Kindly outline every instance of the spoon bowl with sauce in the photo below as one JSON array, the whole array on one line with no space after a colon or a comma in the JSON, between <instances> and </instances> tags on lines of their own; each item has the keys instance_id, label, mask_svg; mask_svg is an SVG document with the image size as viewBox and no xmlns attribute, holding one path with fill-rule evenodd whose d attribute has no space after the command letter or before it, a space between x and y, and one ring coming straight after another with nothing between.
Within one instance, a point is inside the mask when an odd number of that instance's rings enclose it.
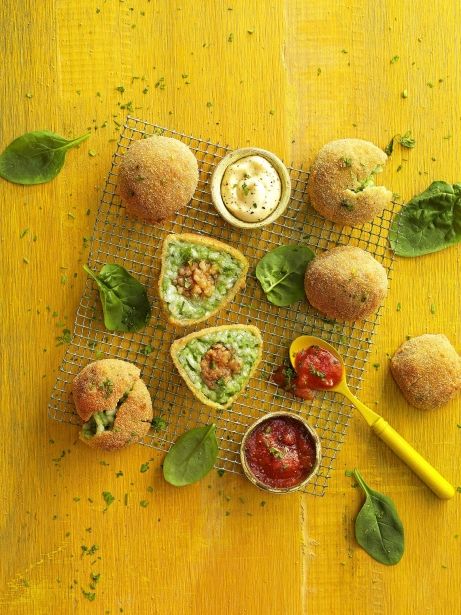
<instances>
[{"instance_id":1,"label":"spoon bowl with sauce","mask_svg":"<svg viewBox=\"0 0 461 615\"><path fill-rule=\"evenodd\" d=\"M300 336L292 342L289 353L291 362L299 378L304 378L305 386L317 390L328 390L342 394L356 407L376 435L389 446L440 499L447 499L453 497L455 491L452 485L444 478L397 432L380 415L363 404L350 390L347 383L345 366L342 357L333 346L321 339L313 336Z\"/></svg>"}]
</instances>

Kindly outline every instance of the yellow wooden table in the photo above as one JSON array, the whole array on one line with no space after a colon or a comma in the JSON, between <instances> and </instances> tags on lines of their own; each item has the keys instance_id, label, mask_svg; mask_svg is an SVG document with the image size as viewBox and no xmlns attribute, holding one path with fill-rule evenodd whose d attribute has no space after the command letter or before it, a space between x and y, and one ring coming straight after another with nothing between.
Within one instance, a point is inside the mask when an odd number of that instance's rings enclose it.
<instances>
[{"instance_id":1,"label":"yellow wooden table","mask_svg":"<svg viewBox=\"0 0 461 615\"><path fill-rule=\"evenodd\" d=\"M233 145L257 145L273 150L286 160L309 164L323 142L346 136L366 138L384 147L392 135L411 130L417 142L413 151L396 147L382 180L406 201L436 178L459 182L461 4L454 0L415 3L399 0L334 2L293 0L162 1L120 0L5 0L2 4L1 148L25 131L46 128L67 136L92 131L91 139L70 154L60 176L47 185L26 188L0 181L2 216L2 382L1 613L214 614L359 614L458 613L461 573L461 529L459 493L450 502L439 501L369 430L359 417L353 419L324 498L302 495L270 498L239 476L213 472L198 484L181 490L170 487L161 477L162 454L139 445L115 455L95 453L77 440L77 428L48 420L47 403L65 348L56 341L72 324L85 278L82 269L103 183L126 111L155 122ZM434 412L420 413L406 405L389 374L388 357L408 335L443 331L460 350L460 248L455 247L431 256L396 261L393 280L366 374L362 399L373 405L455 485L460 485L460 398ZM358 466L370 484L394 498L406 529L406 552L400 564L389 568L375 562L354 542L353 521L363 497L343 471ZM106 511L101 492L110 491L117 499Z\"/></svg>"}]
</instances>

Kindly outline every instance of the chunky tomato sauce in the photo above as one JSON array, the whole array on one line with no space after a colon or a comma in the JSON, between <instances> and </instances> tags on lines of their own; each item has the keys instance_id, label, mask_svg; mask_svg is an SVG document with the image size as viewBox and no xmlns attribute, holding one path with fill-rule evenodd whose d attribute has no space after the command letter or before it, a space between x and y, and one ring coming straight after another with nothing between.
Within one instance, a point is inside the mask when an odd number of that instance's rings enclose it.
<instances>
[{"instance_id":1,"label":"chunky tomato sauce","mask_svg":"<svg viewBox=\"0 0 461 615\"><path fill-rule=\"evenodd\" d=\"M266 486L276 488L290 488L299 484L309 476L316 462L316 450L315 443L310 433L301 422L288 416L281 416L267 419L255 427L246 440L244 453L249 467L255 476Z\"/></svg>"},{"instance_id":2,"label":"chunky tomato sauce","mask_svg":"<svg viewBox=\"0 0 461 615\"><path fill-rule=\"evenodd\" d=\"M323 390L333 388L340 382L343 372L340 361L330 352L318 346L314 345L297 353L295 360L295 370L287 362L276 368L272 375L273 382L302 399L314 399L314 390Z\"/></svg>"},{"instance_id":3,"label":"chunky tomato sauce","mask_svg":"<svg viewBox=\"0 0 461 615\"><path fill-rule=\"evenodd\" d=\"M307 387L314 390L321 390L333 388L340 382L343 372L342 366L339 360L330 352L318 346L314 345L297 353L295 359L295 367L298 380Z\"/></svg>"}]
</instances>

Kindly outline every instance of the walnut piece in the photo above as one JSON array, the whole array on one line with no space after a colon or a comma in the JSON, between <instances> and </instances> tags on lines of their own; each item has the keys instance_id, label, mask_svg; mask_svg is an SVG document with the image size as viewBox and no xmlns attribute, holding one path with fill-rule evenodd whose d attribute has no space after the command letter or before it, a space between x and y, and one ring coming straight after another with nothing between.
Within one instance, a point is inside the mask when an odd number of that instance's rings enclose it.
<instances>
[{"instance_id":1,"label":"walnut piece","mask_svg":"<svg viewBox=\"0 0 461 615\"><path fill-rule=\"evenodd\" d=\"M174 283L179 293L184 297L191 298L211 297L215 289L215 284L219 274L219 269L217 265L204 260L196 262L191 261L179 268L177 276Z\"/></svg>"},{"instance_id":2,"label":"walnut piece","mask_svg":"<svg viewBox=\"0 0 461 615\"><path fill-rule=\"evenodd\" d=\"M239 360L233 356L233 351L227 348L223 344L219 343L212 346L204 355L201 360L201 376L206 385L211 389L215 389L217 385L218 381L226 382L235 374L240 372L242 366Z\"/></svg>"}]
</instances>

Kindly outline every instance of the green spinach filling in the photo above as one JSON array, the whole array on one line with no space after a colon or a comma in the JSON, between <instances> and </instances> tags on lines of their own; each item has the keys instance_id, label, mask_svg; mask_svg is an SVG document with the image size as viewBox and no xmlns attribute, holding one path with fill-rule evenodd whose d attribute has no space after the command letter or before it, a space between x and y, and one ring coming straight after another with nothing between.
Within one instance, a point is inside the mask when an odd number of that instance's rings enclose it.
<instances>
[{"instance_id":1,"label":"green spinach filling","mask_svg":"<svg viewBox=\"0 0 461 615\"><path fill-rule=\"evenodd\" d=\"M89 420L82 425L82 431L84 438L89 439L100 433L108 431L112 431L114 425L116 414L119 409L128 397L130 391L126 391L118 402L116 408L107 410L102 410L93 414Z\"/></svg>"},{"instance_id":2,"label":"green spinach filling","mask_svg":"<svg viewBox=\"0 0 461 615\"><path fill-rule=\"evenodd\" d=\"M207 315L219 306L238 280L242 272L243 267L241 262L236 259L230 254L202 244L197 244L192 242L172 241L168 246L162 288L163 297L172 316L179 320L197 319ZM180 268L192 262L203 261L216 265L219 270L219 274L215 282L213 292L210 297L186 297L181 294L175 284Z\"/></svg>"}]
</instances>

